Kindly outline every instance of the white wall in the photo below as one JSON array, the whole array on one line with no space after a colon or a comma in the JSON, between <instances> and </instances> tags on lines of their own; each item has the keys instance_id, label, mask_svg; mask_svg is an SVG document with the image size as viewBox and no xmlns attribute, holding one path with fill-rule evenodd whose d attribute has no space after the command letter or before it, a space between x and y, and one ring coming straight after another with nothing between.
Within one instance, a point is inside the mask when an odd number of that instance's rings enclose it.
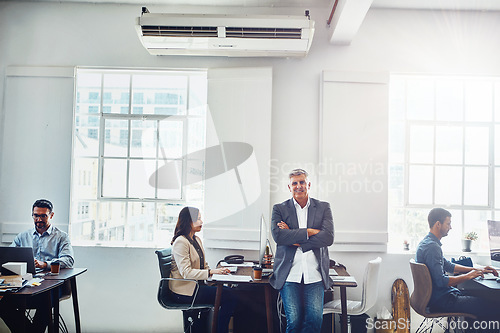
<instances>
[{"instance_id":1,"label":"white wall","mask_svg":"<svg viewBox=\"0 0 500 333\"><path fill-rule=\"evenodd\" d=\"M4 78L6 66L12 65L39 66L60 66L171 67L175 68L216 67L273 66L273 102L271 148L271 205L289 197L286 187L286 172L294 166L314 166L319 160L318 144L320 97L320 78L322 70L384 72L449 73L491 75L500 75L500 40L496 36L500 28L500 14L483 12L445 12L394 10L370 10L356 37L350 46L333 46L328 43L328 32L325 24L330 8L310 8L312 18L316 20L316 33L310 53L305 59L249 59L162 57L151 56L142 48L134 29L134 19L140 14L140 6L116 5L0 2L0 77ZM156 288L159 275L153 249L79 248L75 250L77 266L90 268L88 272L78 278L83 330L87 332L106 332L159 331L182 332L180 312L162 310L156 301ZM383 257L379 304L390 308L390 287L396 278L403 277L411 289L412 285L408 262L411 254L358 253L332 253L333 258L347 265L350 272L360 279L367 261L379 255ZM15 190L0 182L0 202L3 209L1 220L22 223L29 218L25 211L7 209L15 204L30 209L31 202L17 202L19 198L8 196ZM340 207L331 202L334 214L356 217L356 211L360 209L356 202ZM0 146L8 144L9 140L22 140L30 133L20 133L16 138L4 137L3 108L0 114ZM52 191L68 192L66 180L45 185ZM65 163L69 158L54 150L50 164ZM63 314L71 326L71 303L67 301L61 305ZM69 217L58 214L55 224L66 224ZM386 209L380 209L380 216L374 216L377 220L386 219ZM150 7L151 12L169 11L168 8ZM33 188L24 188L26 198L33 195ZM3 99L4 80L0 80L0 99ZM302 14L303 10L293 9L286 13ZM336 225L350 223L346 220L335 220ZM353 297L359 296L359 291L352 291ZM71 131L71 123L67 123L67 131ZM29 151L18 152L28 155ZM60 135L67 138L67 132Z\"/></svg>"}]
</instances>

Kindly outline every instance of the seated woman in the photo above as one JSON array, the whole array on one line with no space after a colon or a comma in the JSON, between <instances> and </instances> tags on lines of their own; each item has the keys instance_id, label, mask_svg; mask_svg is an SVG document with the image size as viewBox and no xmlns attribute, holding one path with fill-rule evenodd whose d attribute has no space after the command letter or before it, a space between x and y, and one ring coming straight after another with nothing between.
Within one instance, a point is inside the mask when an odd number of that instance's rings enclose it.
<instances>
[{"instance_id":1,"label":"seated woman","mask_svg":"<svg viewBox=\"0 0 500 333\"><path fill-rule=\"evenodd\" d=\"M173 245L172 250L173 257L171 275L172 278L184 279L205 280L214 274L229 274L228 268L210 269L205 260L205 252L200 238L194 235L200 231L203 223L200 212L197 208L185 207L180 212L171 244ZM228 332L228 325L236 304L236 301L229 288L223 288L221 300L221 306L219 311L217 333L224 333ZM192 303L195 286L195 282L172 280L168 285L173 294L178 303ZM195 304L215 304L216 287L199 283L199 289L195 300Z\"/></svg>"}]
</instances>

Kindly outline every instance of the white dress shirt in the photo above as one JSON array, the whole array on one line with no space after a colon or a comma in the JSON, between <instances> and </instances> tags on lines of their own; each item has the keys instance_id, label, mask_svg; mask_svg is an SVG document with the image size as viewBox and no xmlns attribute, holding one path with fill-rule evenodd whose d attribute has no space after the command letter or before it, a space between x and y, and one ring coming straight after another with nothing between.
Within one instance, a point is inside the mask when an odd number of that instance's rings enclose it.
<instances>
[{"instance_id":1,"label":"white dress shirt","mask_svg":"<svg viewBox=\"0 0 500 333\"><path fill-rule=\"evenodd\" d=\"M299 246L296 251L290 272L286 280L288 282L300 283L303 277L304 284L309 284L321 281L323 281L319 269L319 264L312 250L305 253L302 250ZM307 204L302 208L295 199L293 199L294 205L296 209L299 226L299 228L307 228L308 209L310 205L310 199L308 198Z\"/></svg>"}]
</instances>

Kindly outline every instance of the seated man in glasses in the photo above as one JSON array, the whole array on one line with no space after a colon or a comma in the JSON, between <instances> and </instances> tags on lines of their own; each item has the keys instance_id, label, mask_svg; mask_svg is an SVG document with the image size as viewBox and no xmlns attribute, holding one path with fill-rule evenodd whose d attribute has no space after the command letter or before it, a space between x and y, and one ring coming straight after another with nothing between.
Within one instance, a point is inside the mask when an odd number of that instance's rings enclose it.
<instances>
[{"instance_id":1,"label":"seated man in glasses","mask_svg":"<svg viewBox=\"0 0 500 333\"><path fill-rule=\"evenodd\" d=\"M34 223L34 228L23 232L17 235L11 245L13 247L32 247L35 260L35 267L45 270L49 270L51 262L55 261L59 262L61 268L68 268L72 267L74 262L73 251L68 234L52 225L51 221L54 215L52 202L44 199L40 199L33 204L32 211L32 216ZM26 307L37 309L32 323L25 317L25 314L18 310L14 300L6 297L0 301L0 316L12 332L18 331L25 325L27 332L44 332L48 324L49 310L44 303L43 295L39 295L31 298Z\"/></svg>"}]
</instances>

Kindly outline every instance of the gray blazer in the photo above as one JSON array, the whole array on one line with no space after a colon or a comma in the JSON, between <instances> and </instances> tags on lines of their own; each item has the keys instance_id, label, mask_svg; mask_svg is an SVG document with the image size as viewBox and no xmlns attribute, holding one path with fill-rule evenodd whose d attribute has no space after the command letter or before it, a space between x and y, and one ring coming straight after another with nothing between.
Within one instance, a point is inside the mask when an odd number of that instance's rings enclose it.
<instances>
[{"instance_id":1,"label":"gray blazer","mask_svg":"<svg viewBox=\"0 0 500 333\"><path fill-rule=\"evenodd\" d=\"M307 228L312 228L321 230L319 233L308 238L306 228L299 228L296 210L292 198L279 204L274 205L272 214L271 229L273 237L277 245L277 247L273 269L273 274L270 279L270 284L276 289L281 289L285 282L292 266L297 247L292 244L299 243L303 252L313 251L318 261L325 290L329 288L333 283L332 279L329 276L329 261L328 246L333 244L334 234L333 218L329 203L310 198L310 205L308 209L308 213ZM289 229L281 229L276 225L282 221L288 225Z\"/></svg>"}]
</instances>

